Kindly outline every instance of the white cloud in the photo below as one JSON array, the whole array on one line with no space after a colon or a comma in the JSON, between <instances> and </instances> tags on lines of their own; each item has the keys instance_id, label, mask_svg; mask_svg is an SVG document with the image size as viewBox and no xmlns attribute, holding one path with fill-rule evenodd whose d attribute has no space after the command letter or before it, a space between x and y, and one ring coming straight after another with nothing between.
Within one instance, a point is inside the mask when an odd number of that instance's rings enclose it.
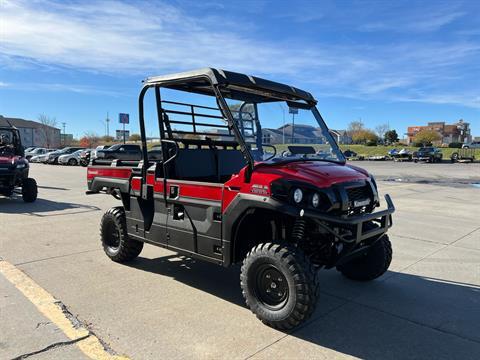
<instances>
[{"instance_id":1,"label":"white cloud","mask_svg":"<svg viewBox=\"0 0 480 360\"><path fill-rule=\"evenodd\" d=\"M387 7L380 6L377 14L382 20L373 20L366 19L367 21L358 27L361 31L390 31L402 33L408 32L421 33L437 31L446 26L449 25L467 15L466 12L459 10L459 4L454 2L447 2L443 3L434 3L433 7L427 4L417 3L413 5L405 11L405 7L398 7L391 3L385 3Z\"/></svg>"},{"instance_id":2,"label":"white cloud","mask_svg":"<svg viewBox=\"0 0 480 360\"><path fill-rule=\"evenodd\" d=\"M275 72L292 73L300 66L314 66L318 63L313 58L289 57L285 56L285 48L258 42L238 34L209 29L196 20L166 4L150 5L143 3L135 5L101 1L84 5L74 5L54 3L43 4L6 1L3 6L2 15L4 30L0 51L5 55L29 58L44 63L107 72L125 71L139 73L147 71L163 71L171 69L202 67L209 64L246 71Z\"/></svg>"},{"instance_id":3,"label":"white cloud","mask_svg":"<svg viewBox=\"0 0 480 360\"><path fill-rule=\"evenodd\" d=\"M374 46L360 41L348 46L332 42L313 46L300 38L294 42L289 39L272 42L262 41L250 27L239 27L236 31L218 25L218 16L212 24L205 17L196 18L169 4L140 2L123 3L104 0L80 3L47 1L43 2L2 0L1 12L2 40L0 44L0 66L10 69L17 69L35 64L54 68L63 67L110 74L143 76L207 66L217 67L283 79L298 85L303 84L321 94L362 99L375 98L399 101L415 98L419 101L437 103L442 102L462 103L466 106L477 107L478 101L478 85L471 85L473 76L465 78L463 70L470 66L472 75L479 73L478 57L480 53L480 44L466 40L454 42L423 42L413 38L409 41ZM463 11L443 11L421 16L422 22L415 21L419 14L405 18L402 25L409 29L420 26L419 31L432 31L448 24L463 16ZM96 92L94 87L46 83L36 85L50 91ZM451 84L469 83L472 88L466 91L459 85L446 94L435 87ZM311 16L299 17L298 22L322 15L312 12ZM381 28L386 23L369 23L373 27ZM116 91L98 90L116 96Z\"/></svg>"}]
</instances>

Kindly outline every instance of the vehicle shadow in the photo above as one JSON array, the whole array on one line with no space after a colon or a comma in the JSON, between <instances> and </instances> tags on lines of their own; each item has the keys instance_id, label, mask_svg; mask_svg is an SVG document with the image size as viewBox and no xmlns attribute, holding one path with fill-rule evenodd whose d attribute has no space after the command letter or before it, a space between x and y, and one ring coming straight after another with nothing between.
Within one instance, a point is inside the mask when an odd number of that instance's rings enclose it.
<instances>
[{"instance_id":1,"label":"vehicle shadow","mask_svg":"<svg viewBox=\"0 0 480 360\"><path fill-rule=\"evenodd\" d=\"M125 263L125 265L141 270L170 277L184 284L198 289L214 295L239 306L245 306L240 288L240 266L234 266L226 268L202 261L197 260L184 256L176 254L152 259L140 257L131 262Z\"/></svg>"},{"instance_id":2,"label":"vehicle shadow","mask_svg":"<svg viewBox=\"0 0 480 360\"><path fill-rule=\"evenodd\" d=\"M52 201L45 199L38 198L34 203L25 203L20 196L15 195L10 198L0 197L0 213L11 214L22 214L40 217L55 216L70 214L75 214L94 211L99 211L100 207L81 204L66 202ZM64 213L58 213L59 211L63 211L65 210L69 210Z\"/></svg>"},{"instance_id":3,"label":"vehicle shadow","mask_svg":"<svg viewBox=\"0 0 480 360\"><path fill-rule=\"evenodd\" d=\"M68 191L72 189L60 187L45 186L39 185L38 184L38 188L51 190L59 190Z\"/></svg>"},{"instance_id":4,"label":"vehicle shadow","mask_svg":"<svg viewBox=\"0 0 480 360\"><path fill-rule=\"evenodd\" d=\"M321 293L316 312L308 322L299 328L289 332L289 336L352 356L368 359L431 358L470 358L475 359L480 352L480 333L477 326L480 321L480 286L454 282L395 272L388 272L380 279L367 283L358 283L344 278L335 270L322 270L320 274ZM170 277L184 284L213 295L239 306L245 307L239 284L240 267L226 268L181 256L172 255L153 259L139 257L127 265L137 269ZM310 358L320 349L313 346L313 352L307 352L301 357Z\"/></svg>"}]
</instances>

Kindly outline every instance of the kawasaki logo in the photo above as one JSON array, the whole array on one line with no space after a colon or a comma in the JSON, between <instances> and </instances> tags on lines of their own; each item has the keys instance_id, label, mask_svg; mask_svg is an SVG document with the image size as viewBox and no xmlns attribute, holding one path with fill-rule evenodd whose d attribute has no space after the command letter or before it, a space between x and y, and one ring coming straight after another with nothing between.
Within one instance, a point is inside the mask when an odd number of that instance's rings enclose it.
<instances>
[{"instance_id":1,"label":"kawasaki logo","mask_svg":"<svg viewBox=\"0 0 480 360\"><path fill-rule=\"evenodd\" d=\"M366 200L362 200L354 201L354 207L360 207L369 205L371 201L369 200L371 199L364 199Z\"/></svg>"}]
</instances>

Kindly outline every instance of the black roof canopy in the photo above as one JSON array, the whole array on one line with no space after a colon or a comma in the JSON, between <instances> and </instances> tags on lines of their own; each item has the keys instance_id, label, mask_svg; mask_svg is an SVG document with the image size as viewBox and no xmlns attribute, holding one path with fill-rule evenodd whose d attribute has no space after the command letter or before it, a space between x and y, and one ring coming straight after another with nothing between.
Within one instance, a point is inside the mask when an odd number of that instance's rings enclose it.
<instances>
[{"instance_id":1,"label":"black roof canopy","mask_svg":"<svg viewBox=\"0 0 480 360\"><path fill-rule=\"evenodd\" d=\"M316 104L316 101L310 93L291 86L256 77L234 72L210 68L203 68L196 70L166 75L151 77L144 80L145 86L153 86L157 85L178 90L209 95L215 95L209 83L218 86L224 97L239 100L255 102L265 102L285 100L286 101L303 101L311 105Z\"/></svg>"}]
</instances>

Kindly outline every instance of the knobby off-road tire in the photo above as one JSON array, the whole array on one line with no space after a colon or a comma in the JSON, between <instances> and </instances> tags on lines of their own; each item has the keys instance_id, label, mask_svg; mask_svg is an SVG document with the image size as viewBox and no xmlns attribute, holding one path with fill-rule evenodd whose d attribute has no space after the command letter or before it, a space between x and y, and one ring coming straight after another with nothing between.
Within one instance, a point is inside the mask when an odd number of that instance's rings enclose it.
<instances>
[{"instance_id":1,"label":"knobby off-road tire","mask_svg":"<svg viewBox=\"0 0 480 360\"><path fill-rule=\"evenodd\" d=\"M299 325L310 317L315 310L319 289L316 271L308 259L301 250L289 244L263 243L254 247L247 255L243 262L240 278L242 292L247 305L256 316L265 324L281 330L291 329Z\"/></svg>"},{"instance_id":2,"label":"knobby off-road tire","mask_svg":"<svg viewBox=\"0 0 480 360\"><path fill-rule=\"evenodd\" d=\"M123 207L112 207L103 216L101 222L101 231L100 231L102 246L107 256L112 260L116 262L125 262L134 259L139 255L143 248L143 242L138 241L130 238L127 233L127 228L125 214Z\"/></svg>"},{"instance_id":3,"label":"knobby off-road tire","mask_svg":"<svg viewBox=\"0 0 480 360\"><path fill-rule=\"evenodd\" d=\"M22 197L23 201L29 203L34 202L37 198L38 193L38 189L36 181L32 178L27 178L22 181Z\"/></svg>"},{"instance_id":4,"label":"knobby off-road tire","mask_svg":"<svg viewBox=\"0 0 480 360\"><path fill-rule=\"evenodd\" d=\"M363 256L356 258L349 262L337 268L344 276L352 280L361 281L369 281L377 278L384 274L389 268L392 258L392 246L387 235L383 235L380 239L376 241L368 253Z\"/></svg>"}]
</instances>

